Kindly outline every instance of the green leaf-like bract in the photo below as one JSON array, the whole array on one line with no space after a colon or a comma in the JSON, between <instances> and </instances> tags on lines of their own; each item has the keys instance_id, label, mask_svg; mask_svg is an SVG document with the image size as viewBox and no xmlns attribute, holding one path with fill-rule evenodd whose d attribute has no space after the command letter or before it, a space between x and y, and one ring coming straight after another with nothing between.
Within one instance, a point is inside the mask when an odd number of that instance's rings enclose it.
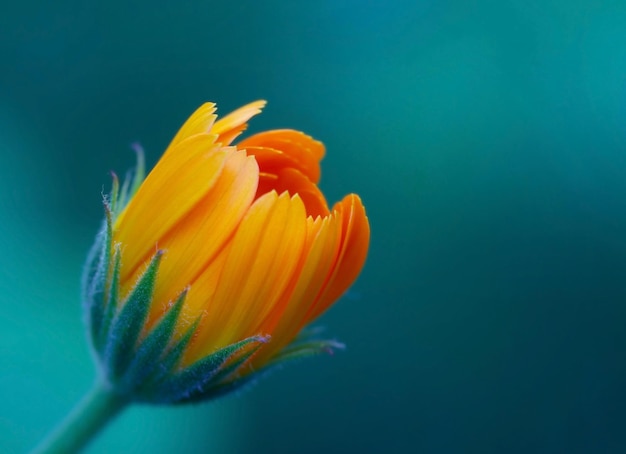
<instances>
[{"instance_id":1,"label":"green leaf-like bract","mask_svg":"<svg viewBox=\"0 0 626 454\"><path fill-rule=\"evenodd\" d=\"M135 353L135 347L148 313L151 304L154 286L160 261L164 251L157 251L147 268L128 297L122 308L113 320L109 331L106 337L106 344L103 354L103 364L109 378L114 382L118 380L129 365Z\"/></svg>"},{"instance_id":2,"label":"green leaf-like bract","mask_svg":"<svg viewBox=\"0 0 626 454\"><path fill-rule=\"evenodd\" d=\"M208 391L217 384L214 380L216 375L231 360L235 360L237 354L245 347L251 344L258 344L267 342L267 338L262 336L252 336L241 341L231 344L200 360L188 367L176 373L166 375L164 380L156 387L153 390L152 401L160 403L175 403L190 398L191 396L200 395Z\"/></svg>"},{"instance_id":3,"label":"green leaf-like bract","mask_svg":"<svg viewBox=\"0 0 626 454\"><path fill-rule=\"evenodd\" d=\"M105 291L106 297L104 303L102 319L100 326L99 331L95 333L95 347L97 352L102 353L106 345L111 325L119 305L119 285L121 262L121 247L119 244L115 246L112 259L113 263L113 267Z\"/></svg>"},{"instance_id":4,"label":"green leaf-like bract","mask_svg":"<svg viewBox=\"0 0 626 454\"><path fill-rule=\"evenodd\" d=\"M187 346L191 340L199 323L200 318L187 329L187 330L180 340L177 341L165 354L159 363L158 367L151 374L147 380L145 380L141 390L142 399L150 401L153 400L154 390L158 388L168 375L173 373L184 353Z\"/></svg>"},{"instance_id":5,"label":"green leaf-like bract","mask_svg":"<svg viewBox=\"0 0 626 454\"><path fill-rule=\"evenodd\" d=\"M249 358L242 358L241 363L236 362L218 372L213 379L213 386L201 393L196 392L183 399L178 403L195 403L208 400L212 400L253 385L260 379L287 363L296 360L325 353L331 353L335 349L340 349L344 348L343 344L330 340L311 339L305 332L305 336L301 336L276 354L261 370L254 371L240 377L235 376L240 368ZM316 335L317 330L311 332Z\"/></svg>"},{"instance_id":6,"label":"green leaf-like bract","mask_svg":"<svg viewBox=\"0 0 626 454\"><path fill-rule=\"evenodd\" d=\"M343 349L344 345L336 341L331 340L313 339L302 342L295 342L287 346L276 354L272 358L266 367L270 367L287 362L325 353L331 353L336 349Z\"/></svg>"},{"instance_id":7,"label":"green leaf-like bract","mask_svg":"<svg viewBox=\"0 0 626 454\"><path fill-rule=\"evenodd\" d=\"M104 205L105 209L105 218L102 229L97 236L95 243L90 251L83 273L82 286L82 299L90 340L93 347L97 350L98 340L102 325L105 305L104 301L111 257L110 253L112 240L112 227L111 212L109 206L105 201Z\"/></svg>"},{"instance_id":8,"label":"green leaf-like bract","mask_svg":"<svg viewBox=\"0 0 626 454\"><path fill-rule=\"evenodd\" d=\"M191 392L176 403L195 403L213 399L238 388L257 378L257 372L251 372L247 375L243 377L236 377L230 378L238 372L245 364L262 346L262 344L258 344L241 355L237 358L232 360L218 371L211 379L212 386L202 389L197 389Z\"/></svg>"},{"instance_id":9,"label":"green leaf-like bract","mask_svg":"<svg viewBox=\"0 0 626 454\"><path fill-rule=\"evenodd\" d=\"M160 321L140 344L123 376L118 384L118 388L120 388L126 393L134 392L143 386L147 378L154 374L161 364L163 353L171 339L179 315L187 294L187 290L184 290L173 305L169 308Z\"/></svg>"},{"instance_id":10,"label":"green leaf-like bract","mask_svg":"<svg viewBox=\"0 0 626 454\"><path fill-rule=\"evenodd\" d=\"M116 210L114 214L121 212L126 206L139 188L145 177L145 158L143 148L138 144L134 144L132 146L136 153L137 160L136 167L131 171L127 172L122 185L118 190L118 194L116 204Z\"/></svg>"}]
</instances>

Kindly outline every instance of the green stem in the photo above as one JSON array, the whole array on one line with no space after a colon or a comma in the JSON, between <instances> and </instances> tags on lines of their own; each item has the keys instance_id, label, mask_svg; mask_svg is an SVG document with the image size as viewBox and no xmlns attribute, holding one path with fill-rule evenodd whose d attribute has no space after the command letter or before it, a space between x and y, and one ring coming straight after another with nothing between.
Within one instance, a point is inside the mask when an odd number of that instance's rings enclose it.
<instances>
[{"instance_id":1,"label":"green stem","mask_svg":"<svg viewBox=\"0 0 626 454\"><path fill-rule=\"evenodd\" d=\"M78 452L110 421L128 404L127 400L116 394L99 382L97 382L90 392L86 395L57 428L52 432L33 450L31 454L69 454Z\"/></svg>"}]
</instances>

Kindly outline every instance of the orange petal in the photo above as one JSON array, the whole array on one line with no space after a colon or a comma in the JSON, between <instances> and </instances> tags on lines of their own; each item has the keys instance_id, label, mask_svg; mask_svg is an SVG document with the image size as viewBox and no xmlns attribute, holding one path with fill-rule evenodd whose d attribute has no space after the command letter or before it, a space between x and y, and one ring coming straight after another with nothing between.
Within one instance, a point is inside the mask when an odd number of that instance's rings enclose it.
<instances>
[{"instance_id":1,"label":"orange petal","mask_svg":"<svg viewBox=\"0 0 626 454\"><path fill-rule=\"evenodd\" d=\"M342 242L340 251L331 274L323 292L318 300L307 316L305 324L309 323L320 315L342 295L354 281L360 272L365 262L369 245L370 231L368 219L361 201L357 195L351 193L333 208L343 213L342 234Z\"/></svg>"},{"instance_id":2,"label":"orange petal","mask_svg":"<svg viewBox=\"0 0 626 454\"><path fill-rule=\"evenodd\" d=\"M307 254L307 261L301 271L298 283L292 295L288 307L282 315L272 335L272 343L256 356L253 363L260 366L279 350L291 342L301 329L328 308L352 283L362 268L369 243L369 226L361 203L357 196L350 195L337 205L329 217L316 219L315 224L321 221L321 225L309 231L317 236Z\"/></svg>"},{"instance_id":3,"label":"orange petal","mask_svg":"<svg viewBox=\"0 0 626 454\"><path fill-rule=\"evenodd\" d=\"M275 353L291 342L305 324L306 316L318 298L332 268L339 251L341 236L341 213L335 213L327 218L308 219L307 234L309 247L306 251L306 261L299 271L297 283L293 291L289 296L289 302L277 322L273 320L266 320L267 324L277 323L274 330L269 332L272 336L272 342L255 357L253 364L261 365Z\"/></svg>"},{"instance_id":4,"label":"orange petal","mask_svg":"<svg viewBox=\"0 0 626 454\"><path fill-rule=\"evenodd\" d=\"M221 273L217 287L207 310L207 315L198 331L198 345L205 355L212 350L257 333L253 331L272 311L291 280L292 274L299 261L306 236L306 218L304 206L298 197L290 198L288 194L278 196L273 191L259 199L253 204L228 247L228 254Z\"/></svg>"},{"instance_id":5,"label":"orange petal","mask_svg":"<svg viewBox=\"0 0 626 454\"><path fill-rule=\"evenodd\" d=\"M303 279L302 273L306 273L305 265L311 261L311 251L318 234L324 223L323 219L319 217L315 219L309 216L306 220L306 235L301 254L298 264L294 267L291 280L272 311L268 315L265 319L260 322L254 332L259 332L269 334L273 333L280 320L284 318L286 312L291 302L294 298L294 292L297 292L298 287ZM298 299L298 304L306 304Z\"/></svg>"},{"instance_id":6,"label":"orange petal","mask_svg":"<svg viewBox=\"0 0 626 454\"><path fill-rule=\"evenodd\" d=\"M288 167L284 164L287 159L290 166L298 169L314 183L318 183L321 175L319 163L324 155L324 144L301 132L293 130L273 130L253 135L237 144L238 148L245 148L249 153L259 157L259 166L261 170L271 172L274 167ZM272 149L273 153L266 151L262 149Z\"/></svg>"}]
</instances>

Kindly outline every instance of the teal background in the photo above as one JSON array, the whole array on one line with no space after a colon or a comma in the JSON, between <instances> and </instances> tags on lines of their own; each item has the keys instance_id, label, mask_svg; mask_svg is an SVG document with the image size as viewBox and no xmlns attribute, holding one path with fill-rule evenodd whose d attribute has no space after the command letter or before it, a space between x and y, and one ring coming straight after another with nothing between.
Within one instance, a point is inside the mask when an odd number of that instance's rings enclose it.
<instances>
[{"instance_id":1,"label":"teal background","mask_svg":"<svg viewBox=\"0 0 626 454\"><path fill-rule=\"evenodd\" d=\"M185 408L133 408L110 426L87 452L369 453L390 452L626 452L626 360L626 4L622 1L480 1L362 0L193 2L24 1L0 5L0 433L0 453L25 452L89 389L93 371L81 324L78 283L82 262L101 218L101 191L109 186L109 170L123 171L134 163L129 145L138 139L145 147L149 164L154 164L180 124L202 101L217 101L222 114L258 97L270 100L265 113L252 122L251 131L287 126L307 131L326 143L322 188L333 202L351 191L362 195L373 230L368 264L349 294L321 320L330 335L348 343L347 351L291 365L260 382L253 390L209 404Z\"/></svg>"}]
</instances>

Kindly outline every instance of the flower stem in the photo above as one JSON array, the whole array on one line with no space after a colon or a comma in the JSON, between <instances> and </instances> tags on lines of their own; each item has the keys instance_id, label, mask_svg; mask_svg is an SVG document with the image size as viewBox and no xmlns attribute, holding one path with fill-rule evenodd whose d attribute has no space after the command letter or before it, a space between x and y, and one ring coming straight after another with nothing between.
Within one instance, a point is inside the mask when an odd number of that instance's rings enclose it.
<instances>
[{"instance_id":1,"label":"flower stem","mask_svg":"<svg viewBox=\"0 0 626 454\"><path fill-rule=\"evenodd\" d=\"M128 401L121 396L114 393L98 381L90 392L82 399L59 426L54 430L33 450L31 454L69 454L78 452L110 421L127 405Z\"/></svg>"}]
</instances>

